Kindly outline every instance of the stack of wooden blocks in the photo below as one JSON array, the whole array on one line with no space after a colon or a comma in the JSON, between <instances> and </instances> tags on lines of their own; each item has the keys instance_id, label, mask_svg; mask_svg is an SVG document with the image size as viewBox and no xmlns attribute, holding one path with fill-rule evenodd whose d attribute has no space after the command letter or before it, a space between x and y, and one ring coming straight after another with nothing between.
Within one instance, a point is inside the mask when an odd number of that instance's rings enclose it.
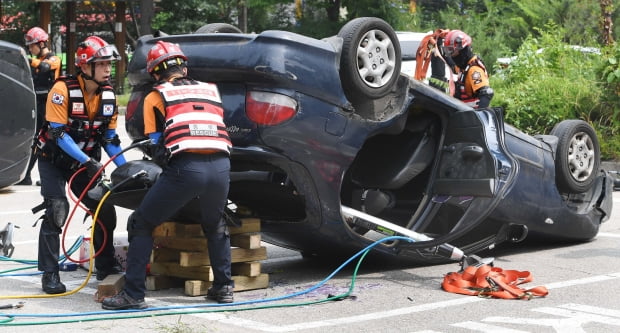
<instances>
[{"instance_id":1,"label":"stack of wooden blocks","mask_svg":"<svg viewBox=\"0 0 620 333\"><path fill-rule=\"evenodd\" d=\"M155 290L176 287L184 281L185 294L189 296L206 295L208 289L213 281L213 273L211 268L207 246L207 241L199 224L186 224L171 222L165 222L153 231L154 247L151 258L150 269L150 274L147 278L147 290ZM232 273L236 291L267 288L269 281L269 275L261 272L261 265L259 261L267 259L266 247L261 246L260 229L260 220L248 218L241 220L241 227L229 227L231 238L231 251Z\"/></svg>"}]
</instances>

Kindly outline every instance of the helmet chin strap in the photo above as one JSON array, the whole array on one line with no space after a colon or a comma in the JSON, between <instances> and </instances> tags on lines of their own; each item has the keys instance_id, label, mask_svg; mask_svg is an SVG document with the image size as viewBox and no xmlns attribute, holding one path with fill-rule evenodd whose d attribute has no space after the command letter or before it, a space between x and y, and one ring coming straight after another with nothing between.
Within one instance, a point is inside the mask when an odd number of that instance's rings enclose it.
<instances>
[{"instance_id":1,"label":"helmet chin strap","mask_svg":"<svg viewBox=\"0 0 620 333\"><path fill-rule=\"evenodd\" d=\"M456 57L452 57L457 66L462 69L466 67L469 60L473 57L473 53L470 46L468 46L463 49L460 52Z\"/></svg>"},{"instance_id":2,"label":"helmet chin strap","mask_svg":"<svg viewBox=\"0 0 620 333\"><path fill-rule=\"evenodd\" d=\"M45 46L44 42L38 42L39 50L39 52L37 56L36 57L38 58L42 58L43 56L43 51L45 47Z\"/></svg>"},{"instance_id":3,"label":"helmet chin strap","mask_svg":"<svg viewBox=\"0 0 620 333\"><path fill-rule=\"evenodd\" d=\"M108 84L108 81L106 81L100 82L94 79L95 68L95 64L94 62L90 64L91 72L92 75L89 75L82 71L81 72L84 79L92 81L96 83L100 87Z\"/></svg>"}]
</instances>

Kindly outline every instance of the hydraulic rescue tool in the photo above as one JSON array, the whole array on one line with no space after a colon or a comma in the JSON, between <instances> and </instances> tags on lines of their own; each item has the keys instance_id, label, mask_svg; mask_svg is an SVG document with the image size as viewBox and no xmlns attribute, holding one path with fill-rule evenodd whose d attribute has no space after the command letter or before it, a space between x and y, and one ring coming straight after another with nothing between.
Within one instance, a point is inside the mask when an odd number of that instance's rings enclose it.
<instances>
[{"instance_id":1,"label":"hydraulic rescue tool","mask_svg":"<svg viewBox=\"0 0 620 333\"><path fill-rule=\"evenodd\" d=\"M398 234L408 237L417 242L430 241L434 239L422 233L416 232L385 220L368 214L364 212L345 206L341 206L342 213L358 218L353 220L352 223L378 232L385 233L386 229ZM459 261L463 269L469 266L492 265L494 258L484 258L474 255L465 255L461 249L447 243L445 243L431 248L428 250L456 261Z\"/></svg>"},{"instance_id":2,"label":"hydraulic rescue tool","mask_svg":"<svg viewBox=\"0 0 620 333\"><path fill-rule=\"evenodd\" d=\"M11 257L13 253L14 249L14 245L12 243L14 231L14 228L20 228L9 221L4 229L0 233L0 250L2 250L2 255L6 257Z\"/></svg>"}]
</instances>

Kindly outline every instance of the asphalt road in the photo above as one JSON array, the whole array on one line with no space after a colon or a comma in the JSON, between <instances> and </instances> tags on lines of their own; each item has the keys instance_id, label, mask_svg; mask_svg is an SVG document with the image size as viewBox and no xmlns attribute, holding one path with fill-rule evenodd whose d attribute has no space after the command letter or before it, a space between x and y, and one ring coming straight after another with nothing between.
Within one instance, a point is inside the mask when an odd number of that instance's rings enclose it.
<instances>
[{"instance_id":1,"label":"asphalt road","mask_svg":"<svg viewBox=\"0 0 620 333\"><path fill-rule=\"evenodd\" d=\"M262 271L269 274L269 288L235 293L235 301L249 304L223 307L199 297L186 297L181 288L149 292L146 301L152 308L145 312L104 312L93 297L98 284L93 277L78 291L71 295L60 297L49 297L42 293L36 268L25 269L33 263L0 260L0 306L23 303L20 309L0 309L0 328L1 332L29 332L40 329L56 332L178 332L479 332L620 332L620 302L618 295L620 276L620 210L615 209L611 219L603 224L597 238L592 242L573 244L547 244L535 242L502 245L482 255L494 256L496 267L532 272L534 280L523 287L546 286L549 290L548 297L529 300L510 300L486 299L449 293L440 289L444 274L460 269L457 264L415 267L363 261L356 273L355 266L357 260L341 268L342 261L304 259L296 252L268 245L268 259L263 262ZM10 222L20 227L15 230L13 259L36 260L38 227L32 227L36 217L29 209L41 201L37 186L14 186L0 191L0 229ZM79 213L69 224L65 243L68 248L78 236L88 234L87 225L82 223L83 214ZM88 271L79 269L71 272L61 272L61 279L71 291L85 283ZM353 283L351 296L342 300L313 304L309 303L347 292ZM122 237L129 210L119 209L118 235ZM614 204L620 208L620 192L614 192ZM129 158L139 158L138 153Z\"/></svg>"}]
</instances>

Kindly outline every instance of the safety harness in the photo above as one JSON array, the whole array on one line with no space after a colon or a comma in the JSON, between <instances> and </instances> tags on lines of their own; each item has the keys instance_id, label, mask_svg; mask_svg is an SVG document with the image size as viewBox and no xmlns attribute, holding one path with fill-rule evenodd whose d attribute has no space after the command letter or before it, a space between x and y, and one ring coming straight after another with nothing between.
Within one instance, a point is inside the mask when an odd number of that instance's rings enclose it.
<instances>
[{"instance_id":1,"label":"safety harness","mask_svg":"<svg viewBox=\"0 0 620 333\"><path fill-rule=\"evenodd\" d=\"M528 289L522 289L518 285L532 281L533 278L529 271L506 270L488 265L481 265L479 266L469 266L460 272L453 272L446 274L442 283L442 288L446 291L460 294L491 298L512 299L523 299L528 300L535 297L545 297L548 293L547 287L539 286Z\"/></svg>"},{"instance_id":2,"label":"safety harness","mask_svg":"<svg viewBox=\"0 0 620 333\"><path fill-rule=\"evenodd\" d=\"M54 84L57 70L49 70L45 72L39 72L37 68L31 68L33 80L33 82L35 89L35 93L38 95L46 95ZM37 58L41 63L55 56L54 52L49 52L42 58Z\"/></svg>"},{"instance_id":3,"label":"safety harness","mask_svg":"<svg viewBox=\"0 0 620 333\"><path fill-rule=\"evenodd\" d=\"M182 151L191 150L214 150L229 153L232 145L223 120L223 110L218 89L215 84L200 82L186 78L163 83L155 87L162 97L165 103L166 112L164 136L164 145L172 155Z\"/></svg>"},{"instance_id":4,"label":"safety harness","mask_svg":"<svg viewBox=\"0 0 620 333\"><path fill-rule=\"evenodd\" d=\"M101 92L101 99L96 115L92 121L89 118L83 94L78 79L72 76L68 76L58 78L59 81L64 81L67 86L69 98L68 108L69 112L67 126L63 126L63 130L72 137L80 149L89 156L94 157L101 157L96 155L101 154L100 147L105 144L104 135L112 118L116 110L116 98L113 88L109 85L100 86ZM42 157L46 158L59 167L74 169L79 165L79 162L70 157L56 145L54 136L51 132L57 129L50 129L49 123L42 127L38 137L38 147ZM53 96L50 98L63 98Z\"/></svg>"}]
</instances>

